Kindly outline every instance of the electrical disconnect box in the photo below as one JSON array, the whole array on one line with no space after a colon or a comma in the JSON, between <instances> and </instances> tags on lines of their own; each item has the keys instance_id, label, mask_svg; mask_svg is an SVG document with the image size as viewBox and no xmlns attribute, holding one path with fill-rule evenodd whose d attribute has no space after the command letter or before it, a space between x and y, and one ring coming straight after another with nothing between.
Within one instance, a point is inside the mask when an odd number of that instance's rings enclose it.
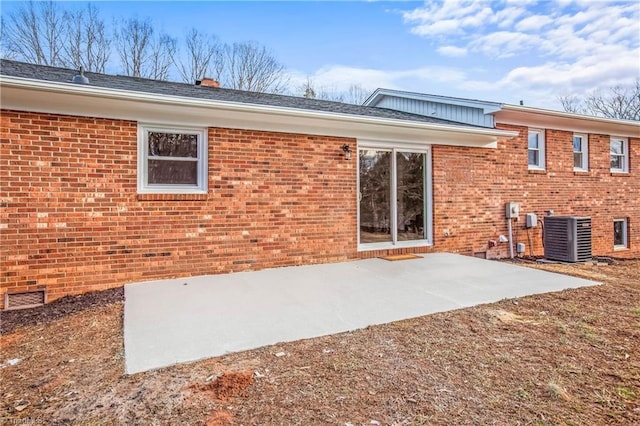
<instances>
[{"instance_id":1,"label":"electrical disconnect box","mask_svg":"<svg viewBox=\"0 0 640 426\"><path fill-rule=\"evenodd\" d=\"M534 213L527 213L525 217L525 226L528 228L532 228L537 227L538 222L537 215Z\"/></svg>"},{"instance_id":2,"label":"electrical disconnect box","mask_svg":"<svg viewBox=\"0 0 640 426\"><path fill-rule=\"evenodd\" d=\"M520 207L518 203L513 202L509 202L507 203L506 204L506 218L510 219L513 218L518 218L519 216L519 209Z\"/></svg>"}]
</instances>

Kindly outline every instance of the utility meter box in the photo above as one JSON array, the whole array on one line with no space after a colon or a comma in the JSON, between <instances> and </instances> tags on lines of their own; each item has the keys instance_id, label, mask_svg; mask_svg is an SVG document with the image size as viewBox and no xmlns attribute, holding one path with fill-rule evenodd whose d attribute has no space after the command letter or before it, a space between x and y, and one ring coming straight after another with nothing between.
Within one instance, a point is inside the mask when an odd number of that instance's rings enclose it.
<instances>
[{"instance_id":1,"label":"utility meter box","mask_svg":"<svg viewBox=\"0 0 640 426\"><path fill-rule=\"evenodd\" d=\"M509 202L507 203L506 204L506 218L510 219L513 218L518 218L519 216L519 209L520 207L518 203L514 202Z\"/></svg>"},{"instance_id":2,"label":"utility meter box","mask_svg":"<svg viewBox=\"0 0 640 426\"><path fill-rule=\"evenodd\" d=\"M525 224L526 228L532 228L537 227L538 222L537 215L534 213L527 213L525 217Z\"/></svg>"}]
</instances>

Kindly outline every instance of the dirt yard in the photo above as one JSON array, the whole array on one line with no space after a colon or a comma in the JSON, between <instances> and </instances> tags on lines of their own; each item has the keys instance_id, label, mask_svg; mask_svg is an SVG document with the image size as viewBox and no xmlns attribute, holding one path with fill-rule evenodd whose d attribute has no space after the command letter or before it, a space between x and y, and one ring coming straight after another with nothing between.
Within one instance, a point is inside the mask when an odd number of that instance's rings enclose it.
<instances>
[{"instance_id":1,"label":"dirt yard","mask_svg":"<svg viewBox=\"0 0 640 426\"><path fill-rule=\"evenodd\" d=\"M516 299L314 339L283 344L129 376L123 374L122 289L64 299L34 310L2 312L0 387L2 424L159 425L291 424L372 425L489 425L571 425L640 424L640 260L608 264L526 265L597 280L605 285Z\"/></svg>"}]
</instances>

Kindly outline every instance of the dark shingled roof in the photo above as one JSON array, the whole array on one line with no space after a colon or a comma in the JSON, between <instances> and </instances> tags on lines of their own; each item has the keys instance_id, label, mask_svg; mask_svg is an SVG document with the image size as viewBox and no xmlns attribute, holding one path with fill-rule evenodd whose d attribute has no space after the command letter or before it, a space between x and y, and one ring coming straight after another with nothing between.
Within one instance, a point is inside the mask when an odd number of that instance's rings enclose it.
<instances>
[{"instance_id":1,"label":"dark shingled roof","mask_svg":"<svg viewBox=\"0 0 640 426\"><path fill-rule=\"evenodd\" d=\"M441 119L383 108L356 105L338 102L267 93L263 93L211 87L125 76L118 76L88 72L83 73L89 80L89 86L147 93L250 104L343 114L376 118L381 118L457 126L463 128L475 128L479 127ZM0 63L0 74L7 76L19 77L45 81L71 83L74 76L78 74L78 70L69 69L32 64L2 59Z\"/></svg>"}]
</instances>

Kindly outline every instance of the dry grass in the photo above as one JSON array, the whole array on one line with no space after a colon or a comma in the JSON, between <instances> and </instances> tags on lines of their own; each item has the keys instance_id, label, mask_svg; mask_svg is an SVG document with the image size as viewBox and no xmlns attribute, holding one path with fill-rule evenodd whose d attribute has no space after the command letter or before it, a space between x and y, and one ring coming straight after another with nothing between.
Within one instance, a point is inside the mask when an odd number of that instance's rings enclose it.
<instances>
[{"instance_id":1,"label":"dry grass","mask_svg":"<svg viewBox=\"0 0 640 426\"><path fill-rule=\"evenodd\" d=\"M20 358L18 364L0 369L3 423L30 421L34 424L187 424L191 425L258 424L369 424L394 425L507 424L511 425L602 424L640 425L640 261L628 261L610 265L532 265L541 268L603 281L605 285L533 296L413 319L341 334L272 346L189 364L129 376L123 375L122 303L117 301L74 313L39 324L21 326L3 335L0 362Z\"/></svg>"}]
</instances>

